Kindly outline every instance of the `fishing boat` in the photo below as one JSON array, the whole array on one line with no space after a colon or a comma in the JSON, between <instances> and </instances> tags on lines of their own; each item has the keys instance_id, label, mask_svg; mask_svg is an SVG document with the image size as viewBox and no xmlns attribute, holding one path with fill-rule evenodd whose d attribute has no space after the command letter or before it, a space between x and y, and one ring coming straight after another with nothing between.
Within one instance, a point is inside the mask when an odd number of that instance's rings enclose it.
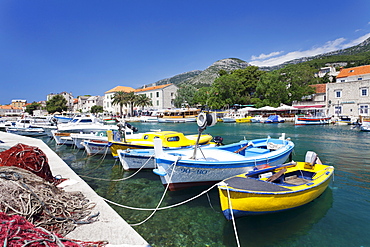
<instances>
[{"instance_id":1,"label":"fishing boat","mask_svg":"<svg viewBox=\"0 0 370 247\"><path fill-rule=\"evenodd\" d=\"M39 127L35 127L29 126L31 127L8 127L6 128L6 132L9 133L26 136L31 136L33 137L38 136L42 136L46 135L46 133L43 128Z\"/></svg>"},{"instance_id":2,"label":"fishing boat","mask_svg":"<svg viewBox=\"0 0 370 247\"><path fill-rule=\"evenodd\" d=\"M111 154L111 151L109 147L109 142L104 140L99 140L93 139L91 140L83 140L80 145L84 147L87 154L87 155L92 156L90 155L105 154Z\"/></svg>"},{"instance_id":3,"label":"fishing boat","mask_svg":"<svg viewBox=\"0 0 370 247\"><path fill-rule=\"evenodd\" d=\"M262 122L265 123L284 123L285 121L286 120L281 117L282 116L276 115L270 115L267 119Z\"/></svg>"},{"instance_id":4,"label":"fishing boat","mask_svg":"<svg viewBox=\"0 0 370 247\"><path fill-rule=\"evenodd\" d=\"M265 118L261 115L256 115L252 117L251 120L252 123L263 123L266 118Z\"/></svg>"},{"instance_id":5,"label":"fishing boat","mask_svg":"<svg viewBox=\"0 0 370 247\"><path fill-rule=\"evenodd\" d=\"M315 115L308 114L304 115L295 115L295 125L320 125L329 124L331 121L331 117L325 115L319 114Z\"/></svg>"},{"instance_id":6,"label":"fishing boat","mask_svg":"<svg viewBox=\"0 0 370 247\"><path fill-rule=\"evenodd\" d=\"M368 116L360 116L360 124L361 122L359 129L360 127L360 131L369 132L370 132L370 117Z\"/></svg>"},{"instance_id":7,"label":"fishing boat","mask_svg":"<svg viewBox=\"0 0 370 247\"><path fill-rule=\"evenodd\" d=\"M259 169L269 166L275 166L284 163L290 155L294 147L294 143L289 138L285 140L285 133L279 139L269 138L252 140L243 145L237 150L233 151L227 150L221 150L217 148L204 148L198 147L182 152L164 152L162 146L161 139L154 140L155 158L157 167L154 171L161 179L163 185L168 186L171 191L199 185L214 184L226 178L258 168Z\"/></svg>"},{"instance_id":8,"label":"fishing boat","mask_svg":"<svg viewBox=\"0 0 370 247\"><path fill-rule=\"evenodd\" d=\"M226 219L230 220L236 218L248 215L263 214L282 211L298 207L306 204L312 201L321 195L328 186L333 175L334 170L334 166L323 165L314 152L307 151L305 162L293 162L275 167L271 167L263 169L240 174L224 180L218 184L218 188L220 200L221 208Z\"/></svg>"},{"instance_id":9,"label":"fishing boat","mask_svg":"<svg viewBox=\"0 0 370 247\"><path fill-rule=\"evenodd\" d=\"M160 131L141 133L139 138L133 139L127 139L118 132L120 131L107 131L108 137L109 146L111 150L112 155L116 158L118 158L118 154L117 150L136 149L154 149L154 140L158 139L162 140L163 148L166 149L172 149L187 148L193 146L197 143L197 139L198 135L184 135L183 133L175 131ZM212 136L208 134L204 134L200 136L199 145L204 145L210 143L212 139Z\"/></svg>"},{"instance_id":10,"label":"fishing boat","mask_svg":"<svg viewBox=\"0 0 370 247\"><path fill-rule=\"evenodd\" d=\"M154 149L128 149L124 150L117 150L118 156L122 166L125 170L148 169L152 169L156 168L155 158L154 157L155 153ZM248 143L249 141L243 140L238 143L231 144L227 145L222 145L223 138L219 136L215 136L212 143L202 145L202 148L215 147L219 148L221 150L236 150ZM187 152L188 148L177 148L179 149L172 148L174 149L164 150L164 152L172 152L174 151L179 154L180 153Z\"/></svg>"}]
</instances>

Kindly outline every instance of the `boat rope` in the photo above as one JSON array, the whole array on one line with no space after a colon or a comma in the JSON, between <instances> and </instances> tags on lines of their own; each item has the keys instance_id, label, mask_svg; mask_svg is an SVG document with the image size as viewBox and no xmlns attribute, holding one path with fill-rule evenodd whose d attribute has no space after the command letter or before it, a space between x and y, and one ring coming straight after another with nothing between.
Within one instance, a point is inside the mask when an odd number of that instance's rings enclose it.
<instances>
[{"instance_id":1,"label":"boat rope","mask_svg":"<svg viewBox=\"0 0 370 247\"><path fill-rule=\"evenodd\" d=\"M144 220L138 223L132 224L129 225L132 226L137 226L142 224L149 220L157 211L163 201L166 194L168 190L170 184L169 182L171 181L173 173L174 173L175 167L179 159L178 159L173 163L173 167L169 180L161 198L154 211Z\"/></svg>"},{"instance_id":2,"label":"boat rope","mask_svg":"<svg viewBox=\"0 0 370 247\"><path fill-rule=\"evenodd\" d=\"M151 208L140 208L123 205L109 200L100 196L101 199L105 200L105 201L114 205L120 207L133 210L145 211L160 210L168 209L183 205L205 194L206 193L207 193L215 187L217 186L217 183L206 190L197 195L182 202L179 202L179 203L155 209Z\"/></svg>"},{"instance_id":3,"label":"boat rope","mask_svg":"<svg viewBox=\"0 0 370 247\"><path fill-rule=\"evenodd\" d=\"M83 175L79 175L79 176L84 177L91 179L99 180L104 181L113 181L111 182L123 181L129 179L133 177L141 171L154 155L151 155L145 163L135 172L131 175L130 176L118 179L108 179L92 177Z\"/></svg>"},{"instance_id":4,"label":"boat rope","mask_svg":"<svg viewBox=\"0 0 370 247\"><path fill-rule=\"evenodd\" d=\"M236 240L237 244L238 247L240 247L240 245L237 231L236 226L235 220L233 212L232 205L230 197L229 187L226 184L226 186L228 197L229 208L233 224L233 227Z\"/></svg>"}]
</instances>

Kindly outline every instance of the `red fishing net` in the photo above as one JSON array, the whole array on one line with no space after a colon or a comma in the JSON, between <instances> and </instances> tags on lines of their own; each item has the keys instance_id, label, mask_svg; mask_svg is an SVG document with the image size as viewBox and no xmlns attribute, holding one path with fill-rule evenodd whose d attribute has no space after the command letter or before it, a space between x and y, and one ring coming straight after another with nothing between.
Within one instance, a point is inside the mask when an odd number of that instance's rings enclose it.
<instances>
[{"instance_id":1,"label":"red fishing net","mask_svg":"<svg viewBox=\"0 0 370 247\"><path fill-rule=\"evenodd\" d=\"M42 150L36 147L30 146L20 143L0 153L0 166L13 166L21 168L29 171L43 178L47 181L51 183L57 182L53 176L49 166L47 157Z\"/></svg>"},{"instance_id":2,"label":"red fishing net","mask_svg":"<svg viewBox=\"0 0 370 247\"><path fill-rule=\"evenodd\" d=\"M9 246L16 247L25 246L34 247L38 246L61 247L59 246L76 247L80 246L87 247L99 247L106 246L108 242L96 242L73 240L64 238L59 234L54 233L50 232L45 229L40 227L36 227L32 224L22 217L17 215L9 216L1 212L0 213L0 246Z\"/></svg>"}]
</instances>

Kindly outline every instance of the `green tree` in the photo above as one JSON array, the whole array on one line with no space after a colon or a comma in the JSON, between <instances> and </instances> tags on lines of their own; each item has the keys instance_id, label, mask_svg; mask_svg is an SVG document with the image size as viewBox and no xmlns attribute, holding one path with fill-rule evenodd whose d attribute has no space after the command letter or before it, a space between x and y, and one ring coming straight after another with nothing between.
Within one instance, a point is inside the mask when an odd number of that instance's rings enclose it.
<instances>
[{"instance_id":1,"label":"green tree","mask_svg":"<svg viewBox=\"0 0 370 247\"><path fill-rule=\"evenodd\" d=\"M301 64L299 65L289 65L284 68L275 71L269 72L263 75L256 88L256 95L260 100L254 101L257 102L256 107L268 105L277 107L282 103L286 104L290 104L294 101L300 101L302 97L314 93L314 89L308 85L317 84L320 80L314 76L316 71L317 70L306 64Z\"/></svg>"},{"instance_id":2,"label":"green tree","mask_svg":"<svg viewBox=\"0 0 370 247\"><path fill-rule=\"evenodd\" d=\"M68 103L66 99L61 95L56 95L51 98L51 99L46 102L46 109L49 113L53 114L51 113L66 111L67 109L67 103Z\"/></svg>"},{"instance_id":3,"label":"green tree","mask_svg":"<svg viewBox=\"0 0 370 247\"><path fill-rule=\"evenodd\" d=\"M190 84L184 84L178 89L177 93L174 103L175 107L180 107L185 103L186 103L191 106L192 106L195 104L194 99L194 95L195 95L197 90L196 87Z\"/></svg>"},{"instance_id":4,"label":"green tree","mask_svg":"<svg viewBox=\"0 0 370 247\"><path fill-rule=\"evenodd\" d=\"M126 99L126 95L127 93L123 91L117 91L119 92L115 92L115 95L114 93L112 104L115 105L119 105L120 111L120 116L124 115L123 114L123 106L127 104Z\"/></svg>"},{"instance_id":5,"label":"green tree","mask_svg":"<svg viewBox=\"0 0 370 247\"><path fill-rule=\"evenodd\" d=\"M144 94L141 94L137 95L135 103L136 106L143 107L152 106L152 100Z\"/></svg>"},{"instance_id":6,"label":"green tree","mask_svg":"<svg viewBox=\"0 0 370 247\"><path fill-rule=\"evenodd\" d=\"M35 102L33 102L29 105L27 105L25 111L31 115L33 115L34 110L38 110L41 109L41 104L34 101Z\"/></svg>"},{"instance_id":7,"label":"green tree","mask_svg":"<svg viewBox=\"0 0 370 247\"><path fill-rule=\"evenodd\" d=\"M126 104L126 105L129 109L130 110L129 112L130 116L133 116L133 109L137 100L138 96L139 95L135 95L134 92L128 92L130 93L126 93L124 97Z\"/></svg>"},{"instance_id":8,"label":"green tree","mask_svg":"<svg viewBox=\"0 0 370 247\"><path fill-rule=\"evenodd\" d=\"M91 107L91 113L95 113L94 114L96 113L103 112L103 106L97 105L95 105Z\"/></svg>"},{"instance_id":9,"label":"green tree","mask_svg":"<svg viewBox=\"0 0 370 247\"><path fill-rule=\"evenodd\" d=\"M216 79L212 85L212 89L209 91L207 100L210 107L214 109L224 107L225 105L242 104L250 104L253 102L252 98L255 97L255 92L257 84L261 77L265 72L260 70L255 66L249 66L244 69L238 69L233 71L229 74L225 74Z\"/></svg>"}]
</instances>

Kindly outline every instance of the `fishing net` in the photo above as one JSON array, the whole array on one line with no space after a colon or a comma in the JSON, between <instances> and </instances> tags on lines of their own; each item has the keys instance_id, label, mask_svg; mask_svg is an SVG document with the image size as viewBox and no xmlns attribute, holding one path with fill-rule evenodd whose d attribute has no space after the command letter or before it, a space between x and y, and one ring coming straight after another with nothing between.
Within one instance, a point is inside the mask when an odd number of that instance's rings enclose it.
<instances>
[{"instance_id":1,"label":"fishing net","mask_svg":"<svg viewBox=\"0 0 370 247\"><path fill-rule=\"evenodd\" d=\"M61 246L74 247L80 246L87 247L99 247L106 246L108 242L96 242L82 241L63 238L60 234L53 233L41 227L36 227L25 219L24 217L16 215L11 216L4 213L0 212L0 242L1 246L9 246L18 247L25 246L34 247L38 246L61 247Z\"/></svg>"},{"instance_id":2,"label":"fishing net","mask_svg":"<svg viewBox=\"0 0 370 247\"><path fill-rule=\"evenodd\" d=\"M91 215L93 209L95 204L88 201L81 192L66 192L32 173L23 169L15 167L0 167L0 211L12 215L19 215L23 216L29 221L36 226L40 226L50 231L65 235L72 231L79 224L93 223L98 215Z\"/></svg>"},{"instance_id":3,"label":"fishing net","mask_svg":"<svg viewBox=\"0 0 370 247\"><path fill-rule=\"evenodd\" d=\"M42 150L36 147L30 146L20 143L0 153L0 166L13 166L22 168L31 172L43 178L50 183L57 182L57 181L53 176L49 166L47 157Z\"/></svg>"}]
</instances>

